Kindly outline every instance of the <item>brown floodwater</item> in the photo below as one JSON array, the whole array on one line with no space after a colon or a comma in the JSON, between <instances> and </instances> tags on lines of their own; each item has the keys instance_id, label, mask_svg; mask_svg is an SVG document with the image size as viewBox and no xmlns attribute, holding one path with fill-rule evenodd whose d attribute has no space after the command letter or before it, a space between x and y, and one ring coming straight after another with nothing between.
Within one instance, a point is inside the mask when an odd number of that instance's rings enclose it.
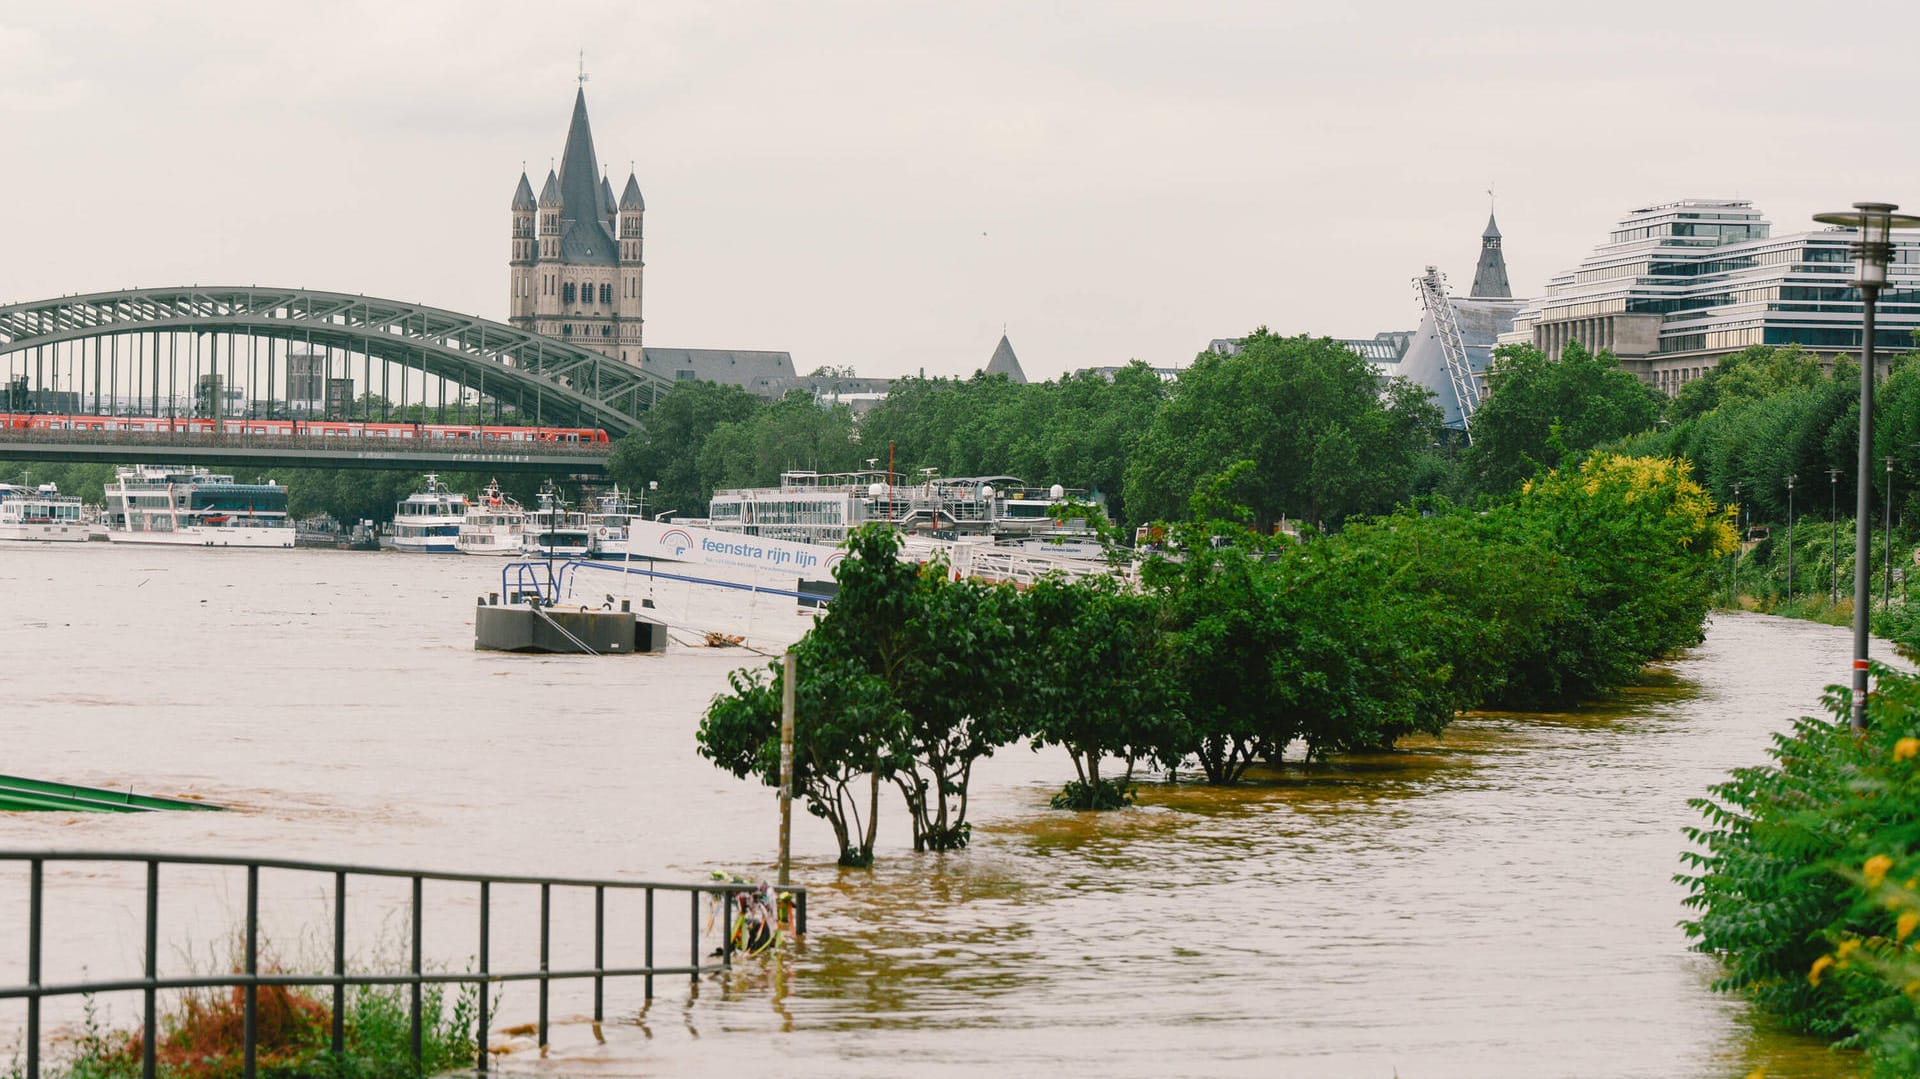
<instances>
[{"instance_id":1,"label":"brown floodwater","mask_svg":"<svg viewBox=\"0 0 1920 1079\"><path fill-rule=\"evenodd\" d=\"M796 812L796 876L814 890L805 948L699 984L667 979L650 1005L634 983L609 986L607 1023L593 1027L583 989L556 989L553 1052L507 1055L503 1069L557 1075L869 1075L1336 1076L1847 1076L1853 1059L1772 1029L1709 988L1715 964L1687 951L1677 873L1693 798L1732 768L1762 761L1768 740L1846 671L1846 631L1752 615L1719 615L1702 645L1616 701L1572 714L1480 714L1396 752L1262 774L1236 790L1146 782L1137 808L1102 815L1050 811L1046 799L1073 771L1060 752L1007 748L975 770L974 845L960 854L914 855L895 794L884 802L879 860L873 871L839 871L826 824ZM145 549L92 545L0 549L0 771L219 801L232 814L0 815L0 848L88 848L259 855L457 870L698 880L715 870L768 873L778 824L771 792L720 773L694 752L701 709L750 653L678 646L665 657L532 658L471 651L473 595L498 587L499 565L455 556ZM49 872L48 978L138 972L141 936L139 871L90 867ZM164 971L221 967L243 904L237 873L169 870L162 925ZM262 884L270 952L284 969L318 969L325 957L327 882L270 872ZM361 967L404 961L402 891L371 886L353 894L351 946ZM429 888L429 962L461 970L474 956L472 896ZM25 873L0 867L0 984L24 981ZM495 915L495 969L536 956L532 897L503 890ZM556 898L555 965L589 966L591 935L581 896ZM638 912L613 905L610 961L637 956ZM499 1029L534 1019L533 991L516 985L502 993ZM684 959L687 914L662 913L662 957ZM0 1068L17 1038L24 1010L0 1004ZM101 998L103 1020L122 1025L138 1013L133 998ZM70 1030L78 1008L50 1005L52 1020Z\"/></svg>"}]
</instances>

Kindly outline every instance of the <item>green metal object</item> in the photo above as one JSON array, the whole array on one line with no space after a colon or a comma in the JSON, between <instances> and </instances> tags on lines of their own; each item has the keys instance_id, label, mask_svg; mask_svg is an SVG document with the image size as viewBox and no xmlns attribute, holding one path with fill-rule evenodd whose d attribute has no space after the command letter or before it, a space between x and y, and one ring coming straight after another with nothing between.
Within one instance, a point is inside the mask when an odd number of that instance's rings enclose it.
<instances>
[{"instance_id":1,"label":"green metal object","mask_svg":"<svg viewBox=\"0 0 1920 1079\"><path fill-rule=\"evenodd\" d=\"M217 811L225 807L192 801L134 794L129 791L118 791L30 779L0 774L0 811L141 812L156 810Z\"/></svg>"}]
</instances>

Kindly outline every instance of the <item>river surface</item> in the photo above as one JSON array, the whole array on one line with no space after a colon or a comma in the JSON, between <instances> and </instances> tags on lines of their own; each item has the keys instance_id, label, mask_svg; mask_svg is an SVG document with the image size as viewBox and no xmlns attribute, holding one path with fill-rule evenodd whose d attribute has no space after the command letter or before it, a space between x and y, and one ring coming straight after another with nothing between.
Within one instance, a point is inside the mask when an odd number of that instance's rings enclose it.
<instances>
[{"instance_id":1,"label":"river surface","mask_svg":"<svg viewBox=\"0 0 1920 1079\"><path fill-rule=\"evenodd\" d=\"M649 1006L631 983L608 987L608 1022L595 1030L581 992L556 989L552 1055L509 1054L504 1070L555 1075L974 1076L991 1067L1008 1075L1434 1077L1852 1075L1852 1060L1755 1022L1741 1003L1710 992L1713 962L1687 952L1676 873L1694 798L1731 768L1762 761L1768 740L1847 670L1846 630L1750 615L1717 615L1704 644L1616 702L1568 715L1471 715L1439 739L1306 772L1292 768L1231 791L1149 782L1136 809L1099 815L1050 811L1046 800L1073 771L1063 754L1009 748L975 770L973 848L949 856L912 854L895 795L883 804L879 864L870 872L836 870L830 829L795 810L796 878L813 887L810 942L776 963L752 961L697 988L669 978ZM0 772L209 799L238 808L229 814L0 815L0 848L83 848L238 854L508 873L698 880L715 869L767 874L777 838L777 803L767 789L724 775L695 754L701 708L751 653L678 646L662 657L534 658L473 652L470 609L477 593L498 589L499 565L456 556L148 549L87 545L0 548ZM49 870L47 977L138 973L142 933L138 869ZM224 965L244 895L237 873L168 871L161 933L164 971ZM271 953L283 969L320 969L327 924L326 882L269 872L261 885ZM352 894L352 949L363 967L404 961L402 893L371 886ZM428 960L458 970L474 956L472 897L450 886L429 889ZM0 984L24 982L25 872L0 865ZM493 968L536 957L532 898L501 891ZM591 965L590 907L566 894L556 898L555 967ZM637 912L614 907L609 962L636 959ZM505 990L497 1030L535 1018L531 989ZM686 912L662 913L662 958L685 958ZM4 1064L25 1012L0 1004L0 1064ZM133 998L101 999L111 1023L137 1015Z\"/></svg>"}]
</instances>

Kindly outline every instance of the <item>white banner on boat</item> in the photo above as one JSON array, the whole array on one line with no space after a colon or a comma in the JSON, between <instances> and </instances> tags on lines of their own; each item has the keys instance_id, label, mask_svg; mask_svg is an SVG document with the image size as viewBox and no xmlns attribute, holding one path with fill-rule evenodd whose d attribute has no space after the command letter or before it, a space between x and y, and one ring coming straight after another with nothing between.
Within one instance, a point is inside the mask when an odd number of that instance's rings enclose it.
<instances>
[{"instance_id":1,"label":"white banner on boat","mask_svg":"<svg viewBox=\"0 0 1920 1079\"><path fill-rule=\"evenodd\" d=\"M847 555L843 549L717 531L678 524L634 520L629 522L627 552L631 558L649 558L771 571L830 580L832 568Z\"/></svg>"}]
</instances>

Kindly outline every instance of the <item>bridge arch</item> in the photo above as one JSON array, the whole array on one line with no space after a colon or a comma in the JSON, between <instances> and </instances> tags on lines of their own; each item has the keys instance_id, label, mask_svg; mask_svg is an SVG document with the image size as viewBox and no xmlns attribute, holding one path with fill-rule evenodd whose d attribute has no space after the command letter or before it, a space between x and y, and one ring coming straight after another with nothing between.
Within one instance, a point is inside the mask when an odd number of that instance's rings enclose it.
<instances>
[{"instance_id":1,"label":"bridge arch","mask_svg":"<svg viewBox=\"0 0 1920 1079\"><path fill-rule=\"evenodd\" d=\"M350 373L353 355L363 356L369 384L378 363L383 376L396 366L402 371L400 404L407 404L406 371L420 371L423 404L430 375L441 387L455 384L549 426L600 427L616 438L638 427L670 382L637 366L566 341L469 315L397 300L303 289L192 286L102 292L0 306L0 377L25 378L36 392L51 389L44 371L22 355L53 350L57 366L64 351L80 401L106 402L103 411L133 411L144 401L160 410L161 340L172 342L167 359L168 408L178 408L178 338L208 336L229 335L228 367L234 365L233 339L286 343L282 362L295 342L343 353ZM117 339L150 334L154 349L130 348L124 372ZM270 346L266 358L268 406L271 411L278 376ZM250 349L248 360L258 370L259 355ZM111 356L102 355L107 341L115 342Z\"/></svg>"}]
</instances>

